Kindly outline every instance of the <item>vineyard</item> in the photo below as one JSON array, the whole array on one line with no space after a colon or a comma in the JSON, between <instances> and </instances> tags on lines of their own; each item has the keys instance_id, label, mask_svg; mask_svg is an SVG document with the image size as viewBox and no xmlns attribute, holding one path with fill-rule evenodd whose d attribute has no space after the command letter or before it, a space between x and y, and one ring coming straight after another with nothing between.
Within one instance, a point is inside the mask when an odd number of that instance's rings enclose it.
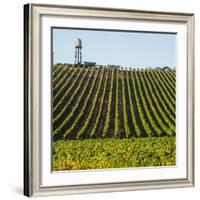
<instances>
[{"instance_id":1,"label":"vineyard","mask_svg":"<svg viewBox=\"0 0 200 200\"><path fill-rule=\"evenodd\" d=\"M123 68L123 69L99 67L79 67L71 65L62 65L53 66L52 79L52 95L52 112L53 134L53 139L55 142L59 140L78 140L91 139L114 138L118 139L133 138L162 137L175 136L176 132L176 94L176 74L174 70L162 71L164 70L131 69Z\"/></svg>"}]
</instances>

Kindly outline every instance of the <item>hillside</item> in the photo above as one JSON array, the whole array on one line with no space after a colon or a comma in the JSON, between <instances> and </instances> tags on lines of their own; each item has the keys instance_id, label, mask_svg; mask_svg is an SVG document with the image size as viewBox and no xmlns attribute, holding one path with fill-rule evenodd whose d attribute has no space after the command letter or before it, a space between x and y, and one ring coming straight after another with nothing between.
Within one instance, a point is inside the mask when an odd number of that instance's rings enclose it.
<instances>
[{"instance_id":1,"label":"hillside","mask_svg":"<svg viewBox=\"0 0 200 200\"><path fill-rule=\"evenodd\" d=\"M175 108L176 88L176 75L175 71L152 70L120 69L75 67L68 65L55 65L53 68L52 82L53 86L52 92L53 96L52 105L53 103L53 137L54 141L61 139L72 140L76 139L101 138L122 138L141 137L174 136L176 132L175 126L176 118Z\"/></svg>"}]
</instances>

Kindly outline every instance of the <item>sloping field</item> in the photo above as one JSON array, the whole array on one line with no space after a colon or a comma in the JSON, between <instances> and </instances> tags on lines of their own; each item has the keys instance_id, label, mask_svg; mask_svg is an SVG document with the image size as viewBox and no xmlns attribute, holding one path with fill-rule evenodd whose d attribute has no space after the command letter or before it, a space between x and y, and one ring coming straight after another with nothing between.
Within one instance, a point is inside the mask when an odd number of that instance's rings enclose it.
<instances>
[{"instance_id":1,"label":"sloping field","mask_svg":"<svg viewBox=\"0 0 200 200\"><path fill-rule=\"evenodd\" d=\"M175 111L176 95L176 76L175 71L149 70L102 68L94 68L78 67L66 65L54 65L52 78L53 86L52 92L53 96L52 102L53 106L52 114L53 124L53 140L56 141L60 139L70 140L81 139L114 138L122 138L170 136L174 136L176 131L175 127L176 115Z\"/></svg>"}]
</instances>

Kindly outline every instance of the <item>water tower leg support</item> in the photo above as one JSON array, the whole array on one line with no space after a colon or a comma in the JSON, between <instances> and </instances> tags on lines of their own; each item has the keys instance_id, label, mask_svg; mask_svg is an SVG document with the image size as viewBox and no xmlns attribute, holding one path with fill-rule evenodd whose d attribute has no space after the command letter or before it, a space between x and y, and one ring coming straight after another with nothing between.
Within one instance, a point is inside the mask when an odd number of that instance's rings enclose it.
<instances>
[{"instance_id":1,"label":"water tower leg support","mask_svg":"<svg viewBox=\"0 0 200 200\"><path fill-rule=\"evenodd\" d=\"M75 64L77 64L77 48L75 48Z\"/></svg>"},{"instance_id":2,"label":"water tower leg support","mask_svg":"<svg viewBox=\"0 0 200 200\"><path fill-rule=\"evenodd\" d=\"M80 48L80 64L82 64L82 52Z\"/></svg>"}]
</instances>

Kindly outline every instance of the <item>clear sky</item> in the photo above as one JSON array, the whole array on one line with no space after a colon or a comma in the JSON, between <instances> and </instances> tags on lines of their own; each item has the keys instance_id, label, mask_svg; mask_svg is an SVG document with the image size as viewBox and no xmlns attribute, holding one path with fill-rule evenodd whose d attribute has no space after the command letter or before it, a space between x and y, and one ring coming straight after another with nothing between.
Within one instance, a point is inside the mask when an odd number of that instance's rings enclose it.
<instances>
[{"instance_id":1,"label":"clear sky","mask_svg":"<svg viewBox=\"0 0 200 200\"><path fill-rule=\"evenodd\" d=\"M97 64L108 65L106 64L120 65L126 67L144 67L142 68L151 67L162 67L164 66L175 67L176 54L175 50L176 36L175 34L159 33L130 32L105 31L87 30L64 29L60 29L53 28L53 41L54 63L74 63L75 51L75 40L80 37L82 41L82 61L87 61L96 62Z\"/></svg>"}]
</instances>

